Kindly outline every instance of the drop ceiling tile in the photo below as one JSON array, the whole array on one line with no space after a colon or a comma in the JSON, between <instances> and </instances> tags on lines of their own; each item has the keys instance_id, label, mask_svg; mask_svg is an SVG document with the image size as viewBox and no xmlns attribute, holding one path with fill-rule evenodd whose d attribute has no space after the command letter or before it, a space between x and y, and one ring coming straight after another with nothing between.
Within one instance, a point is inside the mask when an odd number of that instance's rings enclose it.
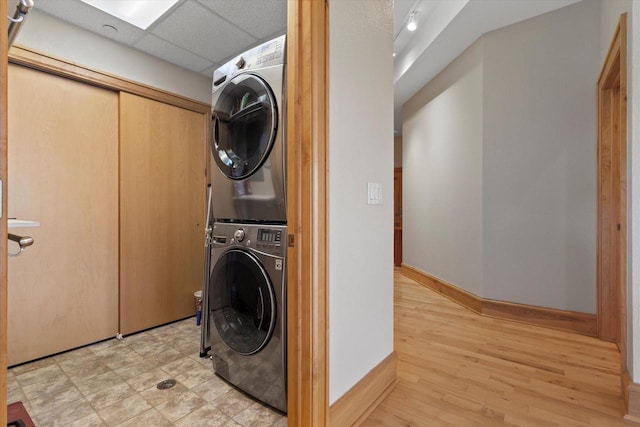
<instances>
[{"instance_id":1,"label":"drop ceiling tile","mask_svg":"<svg viewBox=\"0 0 640 427\"><path fill-rule=\"evenodd\" d=\"M199 73L201 74L212 79L214 71L221 65L218 64L214 64L214 65L203 70Z\"/></svg>"},{"instance_id":2,"label":"drop ceiling tile","mask_svg":"<svg viewBox=\"0 0 640 427\"><path fill-rule=\"evenodd\" d=\"M279 33L283 35L286 29L287 17L287 0L197 0L212 11L241 28L248 33L259 39L263 39L267 37Z\"/></svg>"},{"instance_id":3,"label":"drop ceiling tile","mask_svg":"<svg viewBox=\"0 0 640 427\"><path fill-rule=\"evenodd\" d=\"M205 59L186 50L176 46L152 34L143 37L140 41L135 44L136 48L150 54L182 67L199 73L201 70L213 66L212 62Z\"/></svg>"},{"instance_id":4,"label":"drop ceiling tile","mask_svg":"<svg viewBox=\"0 0 640 427\"><path fill-rule=\"evenodd\" d=\"M93 32L97 34L124 44L132 45L144 35L144 31L130 24L78 0L36 0L34 8L60 19ZM102 27L106 24L117 28L118 32L107 31Z\"/></svg>"},{"instance_id":5,"label":"drop ceiling tile","mask_svg":"<svg viewBox=\"0 0 640 427\"><path fill-rule=\"evenodd\" d=\"M243 51L249 46L255 44L256 39L223 19L208 9L193 0L189 0L179 7L171 14L153 27L152 33L166 40L170 40L176 45L201 56L213 62L220 62Z\"/></svg>"}]
</instances>

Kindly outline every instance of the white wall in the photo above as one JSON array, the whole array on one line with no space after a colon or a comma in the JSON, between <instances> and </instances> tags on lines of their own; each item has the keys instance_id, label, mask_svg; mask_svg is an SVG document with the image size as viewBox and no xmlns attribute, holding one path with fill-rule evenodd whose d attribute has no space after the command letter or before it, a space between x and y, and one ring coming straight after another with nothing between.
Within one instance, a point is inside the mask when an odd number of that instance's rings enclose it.
<instances>
[{"instance_id":1,"label":"white wall","mask_svg":"<svg viewBox=\"0 0 640 427\"><path fill-rule=\"evenodd\" d=\"M329 228L330 332L329 399L332 404L389 355L393 352L393 124L392 1L329 0L330 16L329 155ZM367 182L381 183L383 188L383 200L381 205L367 205Z\"/></svg>"},{"instance_id":2,"label":"white wall","mask_svg":"<svg viewBox=\"0 0 640 427\"><path fill-rule=\"evenodd\" d=\"M597 173L597 81L599 73L599 34L600 1L588 0L488 33L484 37L484 203L484 298L516 302L546 307L592 313L596 313Z\"/></svg>"},{"instance_id":3,"label":"white wall","mask_svg":"<svg viewBox=\"0 0 640 427\"><path fill-rule=\"evenodd\" d=\"M482 43L478 42L467 49L442 72L408 101L403 109L403 263L411 266L482 296L482 114L483 90Z\"/></svg>"},{"instance_id":4,"label":"white wall","mask_svg":"<svg viewBox=\"0 0 640 427\"><path fill-rule=\"evenodd\" d=\"M14 44L22 45L95 69L207 103L211 103L211 79L108 39L33 9L30 13Z\"/></svg>"},{"instance_id":5,"label":"white wall","mask_svg":"<svg viewBox=\"0 0 640 427\"><path fill-rule=\"evenodd\" d=\"M594 313L596 308L596 84L599 71L600 39L600 3L596 0L587 0L486 34L406 103L403 111L404 173L404 262L482 297L560 309Z\"/></svg>"},{"instance_id":6,"label":"white wall","mask_svg":"<svg viewBox=\"0 0 640 427\"><path fill-rule=\"evenodd\" d=\"M628 13L629 15L627 19L631 19L631 13L633 1L629 0L600 0L600 59L599 63L602 65L605 59L621 14L624 13Z\"/></svg>"}]
</instances>

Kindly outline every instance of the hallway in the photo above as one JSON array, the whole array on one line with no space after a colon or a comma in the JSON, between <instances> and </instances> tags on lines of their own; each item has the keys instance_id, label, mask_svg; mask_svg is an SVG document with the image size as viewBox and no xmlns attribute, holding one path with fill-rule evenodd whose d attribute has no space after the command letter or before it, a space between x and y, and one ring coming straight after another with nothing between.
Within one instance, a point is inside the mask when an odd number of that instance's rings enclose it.
<instances>
[{"instance_id":1,"label":"hallway","mask_svg":"<svg viewBox=\"0 0 640 427\"><path fill-rule=\"evenodd\" d=\"M623 402L619 394L619 353L615 345L585 336L480 316L407 278L395 270L395 348L398 358L398 385L365 422L364 426L555 426L615 426L632 425L622 420Z\"/></svg>"}]
</instances>

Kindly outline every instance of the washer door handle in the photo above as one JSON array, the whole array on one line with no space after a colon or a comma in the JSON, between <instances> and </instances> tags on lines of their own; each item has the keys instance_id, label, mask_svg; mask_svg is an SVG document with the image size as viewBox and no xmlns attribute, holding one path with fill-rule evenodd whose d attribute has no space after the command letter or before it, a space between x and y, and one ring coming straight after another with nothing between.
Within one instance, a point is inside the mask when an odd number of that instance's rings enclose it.
<instances>
[{"instance_id":1,"label":"washer door handle","mask_svg":"<svg viewBox=\"0 0 640 427\"><path fill-rule=\"evenodd\" d=\"M260 310L257 314L260 320L260 322L258 326L258 330L262 330L263 319L264 315L264 300L261 288L258 288L259 292L260 300L260 307L259 305Z\"/></svg>"}]
</instances>

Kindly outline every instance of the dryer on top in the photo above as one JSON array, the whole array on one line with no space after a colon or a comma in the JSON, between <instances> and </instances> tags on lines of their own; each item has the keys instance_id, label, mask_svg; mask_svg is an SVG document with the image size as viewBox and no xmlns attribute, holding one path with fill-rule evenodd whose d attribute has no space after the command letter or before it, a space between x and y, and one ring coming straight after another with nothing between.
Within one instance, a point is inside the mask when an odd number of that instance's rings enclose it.
<instances>
[{"instance_id":1,"label":"dryer on top","mask_svg":"<svg viewBox=\"0 0 640 427\"><path fill-rule=\"evenodd\" d=\"M285 149L286 145L284 81L285 75L285 35L246 51L214 72L212 99L212 120L210 144L213 158L212 167L212 196L213 216L217 222L253 222L286 223Z\"/></svg>"}]
</instances>

